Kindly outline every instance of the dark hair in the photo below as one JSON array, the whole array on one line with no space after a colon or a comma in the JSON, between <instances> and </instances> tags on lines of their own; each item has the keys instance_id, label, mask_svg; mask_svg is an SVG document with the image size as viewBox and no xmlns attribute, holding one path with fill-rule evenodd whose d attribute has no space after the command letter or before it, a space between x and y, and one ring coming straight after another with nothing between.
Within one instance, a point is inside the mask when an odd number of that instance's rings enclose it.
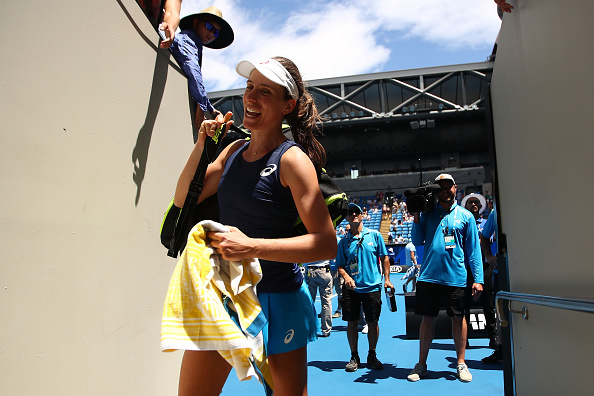
<instances>
[{"instance_id":1,"label":"dark hair","mask_svg":"<svg viewBox=\"0 0 594 396\"><path fill-rule=\"evenodd\" d=\"M301 146L309 157L318 171L325 165L326 159L325 149L315 137L316 134L322 134L321 119L319 115L313 98L307 90L297 67L291 60L283 57L272 57L277 61L289 72L298 88L299 96L297 103L293 111L286 116L286 120L291 127L291 131L295 142ZM291 98L287 89L285 89L287 99Z\"/></svg>"}]
</instances>

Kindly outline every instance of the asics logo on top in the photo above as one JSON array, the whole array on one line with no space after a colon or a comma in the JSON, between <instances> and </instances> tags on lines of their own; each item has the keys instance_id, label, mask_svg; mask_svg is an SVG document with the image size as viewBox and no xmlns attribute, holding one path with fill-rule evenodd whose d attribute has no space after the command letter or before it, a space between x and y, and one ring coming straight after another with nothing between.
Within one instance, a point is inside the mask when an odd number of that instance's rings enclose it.
<instances>
[{"instance_id":1,"label":"asics logo on top","mask_svg":"<svg viewBox=\"0 0 594 396\"><path fill-rule=\"evenodd\" d=\"M292 329L288 331L287 334L284 339L284 343L287 344L291 342L294 336L295 331Z\"/></svg>"},{"instance_id":2,"label":"asics logo on top","mask_svg":"<svg viewBox=\"0 0 594 396\"><path fill-rule=\"evenodd\" d=\"M269 175L276 171L277 167L277 165L275 164L269 164L260 172L260 176L264 177Z\"/></svg>"}]
</instances>

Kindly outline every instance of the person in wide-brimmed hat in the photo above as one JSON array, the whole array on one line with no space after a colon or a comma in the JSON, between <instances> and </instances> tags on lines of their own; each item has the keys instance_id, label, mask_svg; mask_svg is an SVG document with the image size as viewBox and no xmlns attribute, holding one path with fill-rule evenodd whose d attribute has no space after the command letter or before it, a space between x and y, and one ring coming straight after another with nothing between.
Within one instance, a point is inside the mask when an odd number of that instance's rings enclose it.
<instances>
[{"instance_id":1,"label":"person in wide-brimmed hat","mask_svg":"<svg viewBox=\"0 0 594 396\"><path fill-rule=\"evenodd\" d=\"M485 210L487 206L486 200L482 194L476 193L472 193L465 196L461 202L461 206L471 212L477 220L482 215Z\"/></svg>"},{"instance_id":2,"label":"person in wide-brimmed hat","mask_svg":"<svg viewBox=\"0 0 594 396\"><path fill-rule=\"evenodd\" d=\"M201 43L208 48L217 49L225 48L230 45L234 40L234 33L229 23L224 20L222 16L222 12L216 7L209 7L198 13L189 15L181 19L180 24L180 28L182 31L187 29L196 30L196 21L205 22L210 22L211 26L216 27L216 32L208 28L214 36L213 41L203 42Z\"/></svg>"},{"instance_id":3,"label":"person in wide-brimmed hat","mask_svg":"<svg viewBox=\"0 0 594 396\"><path fill-rule=\"evenodd\" d=\"M207 97L201 70L203 47L219 49L229 46L234 41L234 34L230 25L223 19L221 11L215 7L209 7L198 13L189 15L181 19L179 24L180 32L176 35L170 48L173 55L187 76L190 95L196 103L194 121L195 127L194 138L196 142L197 133L204 118L204 111L214 112L214 108Z\"/></svg>"}]
</instances>

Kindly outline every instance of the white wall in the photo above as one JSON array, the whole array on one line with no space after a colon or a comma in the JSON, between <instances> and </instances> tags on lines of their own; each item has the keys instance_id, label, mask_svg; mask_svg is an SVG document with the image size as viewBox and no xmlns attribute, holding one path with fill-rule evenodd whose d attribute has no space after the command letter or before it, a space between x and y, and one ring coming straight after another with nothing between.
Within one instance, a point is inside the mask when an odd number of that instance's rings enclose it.
<instances>
[{"instance_id":1,"label":"white wall","mask_svg":"<svg viewBox=\"0 0 594 396\"><path fill-rule=\"evenodd\" d=\"M559 295L566 294L576 297L592 297L594 273L590 265L592 204L594 185L591 181L594 143L594 136L591 118L594 87L594 54L591 50L593 35L590 19L594 12L594 3L587 0L560 2L552 0L523 0L515 2L516 8L512 14L505 15L492 82L493 111L501 198L502 221L509 240L511 287L523 292ZM534 271L537 267L539 276L536 280Z\"/></svg>"},{"instance_id":2,"label":"white wall","mask_svg":"<svg viewBox=\"0 0 594 396\"><path fill-rule=\"evenodd\" d=\"M160 317L166 289L176 261L167 257L158 237L162 214L174 192L177 176L192 145L185 78L168 63L168 52L156 50L157 36L134 0L84 2L68 0L45 2L29 0L7 0L0 3L0 36L0 163L2 204L0 210L0 320L0 395L106 395L175 394L181 355L160 353ZM135 146L146 169L137 202L137 183L133 180ZM156 82L149 109L154 73Z\"/></svg>"},{"instance_id":3,"label":"white wall","mask_svg":"<svg viewBox=\"0 0 594 396\"><path fill-rule=\"evenodd\" d=\"M503 231L507 234L510 289L515 292L567 297L594 298L594 270L592 264L592 199L594 192L592 177L594 138L591 119L594 63L592 23L594 4L591 0L512 0L515 9L504 17L492 81L493 112L500 187L500 206ZM528 320L512 315L517 395L591 394L594 384L591 359L593 315L528 305L530 314ZM514 309L521 309L522 304L515 304Z\"/></svg>"}]
</instances>

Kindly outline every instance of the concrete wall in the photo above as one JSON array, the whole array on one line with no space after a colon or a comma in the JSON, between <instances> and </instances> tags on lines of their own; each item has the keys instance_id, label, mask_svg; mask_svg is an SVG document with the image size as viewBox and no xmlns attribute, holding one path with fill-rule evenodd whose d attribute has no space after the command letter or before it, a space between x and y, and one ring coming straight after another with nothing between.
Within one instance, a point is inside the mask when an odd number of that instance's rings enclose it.
<instances>
[{"instance_id":1,"label":"concrete wall","mask_svg":"<svg viewBox=\"0 0 594 396\"><path fill-rule=\"evenodd\" d=\"M514 11L504 16L492 82L493 112L501 198L499 203L503 231L507 234L509 274L511 291L565 297L594 298L591 227L593 218L591 204L594 193L591 168L594 143L591 118L594 60L591 44L593 38L591 17L594 13L594 3L587 0L574 0L563 2L552 0L513 0ZM516 387L517 395L591 394L594 384L591 355L583 352L592 350L593 315L531 306L528 321L517 315L512 315L514 344ZM568 380L565 363L569 363L572 380ZM523 304L515 304L513 309L521 309Z\"/></svg>"},{"instance_id":2,"label":"concrete wall","mask_svg":"<svg viewBox=\"0 0 594 396\"><path fill-rule=\"evenodd\" d=\"M177 177L192 146L186 79L170 63L168 52L156 50L157 36L134 0L84 2L68 0L46 2L27 0L0 2L1 27L0 88L0 170L1 174L0 241L0 395L163 395L176 393L180 353L167 354L160 352L160 321L163 301L175 260L168 258L158 239L162 214L173 194Z\"/></svg>"}]
</instances>

